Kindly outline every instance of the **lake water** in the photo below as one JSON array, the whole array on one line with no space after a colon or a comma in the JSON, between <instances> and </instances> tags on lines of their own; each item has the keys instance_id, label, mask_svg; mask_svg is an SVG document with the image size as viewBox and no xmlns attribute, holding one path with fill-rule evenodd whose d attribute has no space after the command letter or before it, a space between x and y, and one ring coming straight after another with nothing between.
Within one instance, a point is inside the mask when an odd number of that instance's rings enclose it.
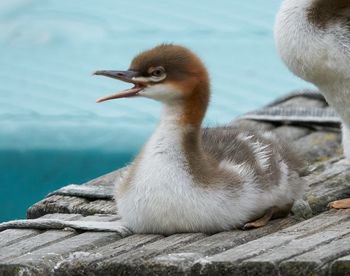
<instances>
[{"instance_id":1,"label":"lake water","mask_svg":"<svg viewBox=\"0 0 350 276\"><path fill-rule=\"evenodd\" d=\"M213 94L210 107L205 120L206 125L226 124L240 114L256 108L291 90L309 86L288 72L279 59L275 51L272 31L274 18L281 0L221 1L156 1L76 0L72 1L50 0L0 0L0 214L0 221L25 217L26 208L44 197L47 193L70 183L81 183L122 166L132 159L152 131L157 121L160 108L159 104L145 99L128 99L96 105L95 98L128 87L122 83L104 78L92 77L91 72L100 69L127 69L131 58L140 51L164 42L171 42L188 46L201 56L208 68L211 76Z\"/></svg>"}]
</instances>

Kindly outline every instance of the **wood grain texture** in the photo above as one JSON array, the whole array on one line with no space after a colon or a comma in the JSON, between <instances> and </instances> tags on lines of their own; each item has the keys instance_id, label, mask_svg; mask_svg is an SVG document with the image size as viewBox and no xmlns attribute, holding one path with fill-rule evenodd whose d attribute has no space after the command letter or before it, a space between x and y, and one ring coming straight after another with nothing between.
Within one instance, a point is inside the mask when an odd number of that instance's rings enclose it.
<instances>
[{"instance_id":1,"label":"wood grain texture","mask_svg":"<svg viewBox=\"0 0 350 276\"><path fill-rule=\"evenodd\" d=\"M347 238L350 230L348 227L350 210L337 212L335 211L328 212L315 217L309 220L275 233L247 243L213 256L198 261L197 270L208 274L219 273L224 272L224 275L229 275L233 273L240 275L287 275L296 271L286 269L287 266L294 262L294 258L299 255L305 254L308 252L316 258L319 258L311 252L315 250L322 250L323 246L332 244L342 238ZM340 254L347 254L348 250L342 249ZM337 258L337 251L329 251L334 253L333 256ZM312 273L317 272L316 268L311 270ZM302 274L306 271L302 269ZM310 275L306 273L301 275ZM283 265L279 265L283 261ZM284 269L282 274L280 272Z\"/></svg>"}]
</instances>

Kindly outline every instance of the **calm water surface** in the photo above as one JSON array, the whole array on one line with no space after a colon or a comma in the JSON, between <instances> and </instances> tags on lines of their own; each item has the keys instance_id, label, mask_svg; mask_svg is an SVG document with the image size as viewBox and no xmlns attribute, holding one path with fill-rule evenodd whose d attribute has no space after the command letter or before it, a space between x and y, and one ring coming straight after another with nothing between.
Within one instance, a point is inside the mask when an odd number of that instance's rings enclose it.
<instances>
[{"instance_id":1,"label":"calm water surface","mask_svg":"<svg viewBox=\"0 0 350 276\"><path fill-rule=\"evenodd\" d=\"M222 1L156 1L76 0L72 1L50 0L0 0L0 143L0 221L25 217L26 208L44 197L48 192L70 183L80 183L125 165L137 152L150 134L158 119L160 107L157 103L144 99L128 99L96 105L95 98L125 88L125 84L103 78L91 77L92 71L100 69L127 69L131 58L140 51L163 42L172 42L188 46L200 55L208 67L211 75L213 94L205 125L225 124L240 114L265 104L276 97L294 89L308 86L294 77L284 68L275 51L272 32L274 17L279 5L280 0Z\"/></svg>"}]
</instances>

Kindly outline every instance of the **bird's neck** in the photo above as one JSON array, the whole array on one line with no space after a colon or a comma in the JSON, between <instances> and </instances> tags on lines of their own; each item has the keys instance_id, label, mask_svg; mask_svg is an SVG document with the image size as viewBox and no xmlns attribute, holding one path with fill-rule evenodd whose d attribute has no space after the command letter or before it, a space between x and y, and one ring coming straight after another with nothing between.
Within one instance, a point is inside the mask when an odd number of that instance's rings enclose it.
<instances>
[{"instance_id":1,"label":"bird's neck","mask_svg":"<svg viewBox=\"0 0 350 276\"><path fill-rule=\"evenodd\" d=\"M209 157L204 153L201 140L201 124L205 114L209 100L209 88L205 84L208 82L202 82L203 84L194 89L193 92L182 100L174 100L167 102L163 102L163 108L160 123L145 146L140 154L139 159L141 163L139 167L144 168L152 163L152 167L160 168L164 166L171 169L171 173L179 175L188 174L192 175L194 179L202 179L208 169L212 164Z\"/></svg>"},{"instance_id":2,"label":"bird's neck","mask_svg":"<svg viewBox=\"0 0 350 276\"><path fill-rule=\"evenodd\" d=\"M152 159L160 157L168 162L174 162L173 167L184 167L184 163L187 171L200 173L198 167L205 168L206 166L205 162L206 158L201 146L201 128L200 128L203 116L200 116L189 109L187 105L182 103L173 103L164 105L159 125L153 134L143 151L143 155L149 156L145 160Z\"/></svg>"},{"instance_id":3,"label":"bird's neck","mask_svg":"<svg viewBox=\"0 0 350 276\"><path fill-rule=\"evenodd\" d=\"M198 106L192 102L177 102L179 103L164 104L160 121L162 125L170 124L171 125L175 125L181 129L187 129L189 128L199 130L201 126L205 112L206 108Z\"/></svg>"},{"instance_id":4,"label":"bird's neck","mask_svg":"<svg viewBox=\"0 0 350 276\"><path fill-rule=\"evenodd\" d=\"M177 147L183 151L187 150L186 146L189 141L193 150L200 151L200 130L203 117L198 115L185 104L181 103L171 105L165 104L163 107L162 113L159 125L155 133L156 135L161 134L168 142L170 146ZM171 139L175 137L179 139Z\"/></svg>"}]
</instances>

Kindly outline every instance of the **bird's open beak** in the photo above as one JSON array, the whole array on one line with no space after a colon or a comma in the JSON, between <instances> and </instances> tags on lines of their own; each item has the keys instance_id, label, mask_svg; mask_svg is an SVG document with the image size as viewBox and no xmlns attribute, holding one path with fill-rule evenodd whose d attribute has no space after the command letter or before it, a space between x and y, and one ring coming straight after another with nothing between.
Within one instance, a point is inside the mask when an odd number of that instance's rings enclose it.
<instances>
[{"instance_id":1,"label":"bird's open beak","mask_svg":"<svg viewBox=\"0 0 350 276\"><path fill-rule=\"evenodd\" d=\"M123 98L137 96L138 92L139 92L144 89L145 86L141 83L136 81L135 79L138 75L138 72L130 70L126 71L125 71L124 71L102 70L104 71L97 71L92 74L95 75L99 75L108 77L120 80L126 82L134 84L134 87L119 92L112 95L107 96L99 98L96 102L98 103L113 99Z\"/></svg>"}]
</instances>

